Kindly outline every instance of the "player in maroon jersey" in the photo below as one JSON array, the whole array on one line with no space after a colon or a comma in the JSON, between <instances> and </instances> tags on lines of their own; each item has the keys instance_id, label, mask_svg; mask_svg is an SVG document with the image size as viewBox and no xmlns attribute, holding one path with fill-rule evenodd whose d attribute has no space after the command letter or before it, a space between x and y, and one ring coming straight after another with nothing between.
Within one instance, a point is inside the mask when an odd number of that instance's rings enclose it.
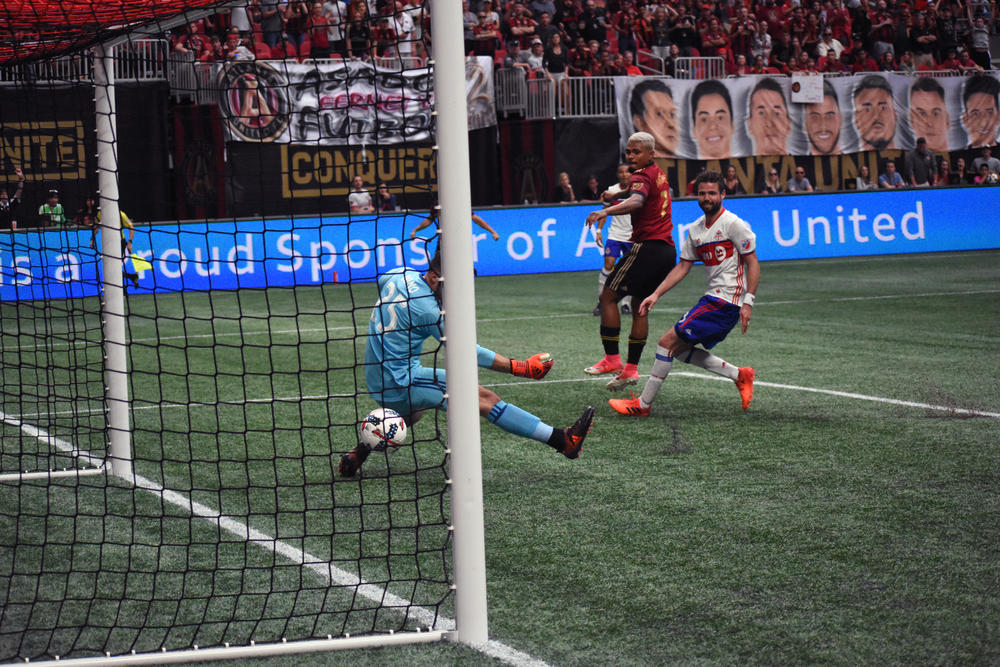
<instances>
[{"instance_id":1,"label":"player in maroon jersey","mask_svg":"<svg viewBox=\"0 0 1000 667\"><path fill-rule=\"evenodd\" d=\"M623 366L618 352L621 323L616 303L629 294L639 303L654 291L676 263L676 250L672 236L671 195L667 177L654 161L655 138L646 132L638 132L629 137L625 151L626 161L632 171L628 198L612 206L591 213L586 220L587 227L597 223L609 216L630 214L632 218L632 249L620 258L606 282L600 297L601 318L600 333L605 355L599 362L585 369L586 373L594 375L618 373L607 385L607 389L618 389L638 382L638 365L648 334L648 317L634 312L628 342L627 363Z\"/></svg>"}]
</instances>

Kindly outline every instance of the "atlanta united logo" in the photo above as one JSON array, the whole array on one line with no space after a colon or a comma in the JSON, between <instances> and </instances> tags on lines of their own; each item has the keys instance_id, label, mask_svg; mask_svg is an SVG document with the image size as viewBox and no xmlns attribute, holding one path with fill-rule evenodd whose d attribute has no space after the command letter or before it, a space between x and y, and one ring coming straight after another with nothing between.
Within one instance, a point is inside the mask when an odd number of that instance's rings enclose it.
<instances>
[{"instance_id":1,"label":"atlanta united logo","mask_svg":"<svg viewBox=\"0 0 1000 667\"><path fill-rule=\"evenodd\" d=\"M218 80L220 95L220 107L231 133L246 141L272 142L280 137L287 127L289 118L289 105L285 93L286 82L280 73L268 64L254 61L237 61L226 65L219 73Z\"/></svg>"}]
</instances>

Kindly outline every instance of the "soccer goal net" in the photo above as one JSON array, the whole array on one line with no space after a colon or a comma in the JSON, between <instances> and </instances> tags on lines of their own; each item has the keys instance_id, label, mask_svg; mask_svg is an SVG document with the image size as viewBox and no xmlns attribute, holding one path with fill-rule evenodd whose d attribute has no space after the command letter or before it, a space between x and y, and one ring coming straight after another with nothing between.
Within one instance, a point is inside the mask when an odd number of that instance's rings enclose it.
<instances>
[{"instance_id":1,"label":"soccer goal net","mask_svg":"<svg viewBox=\"0 0 1000 667\"><path fill-rule=\"evenodd\" d=\"M439 168L467 169L467 151L444 152L465 142L465 103L443 112L435 102L435 85L465 89L459 3L436 3L433 27L441 42L430 46L431 16L423 2L365 3L71 2L37 0L0 12L0 287L0 662L139 657L155 652L163 662L450 639L481 641L485 620L477 425L466 470L453 482L460 456L448 448L452 406L413 425L402 447L372 454L359 475L338 476L338 459L358 443L358 423L376 405L365 386L365 350L378 277L403 265L422 270L438 245L434 226L412 233L437 205L453 202L454 214L440 216L449 235L453 219L469 220L468 183L439 188ZM474 509L457 519L451 508L464 487ZM461 562L477 558L463 599ZM426 348L424 365L444 364L442 350ZM460 136L447 140L436 131L446 124ZM456 226L452 246L461 247L463 228ZM462 638L463 617L474 632Z\"/></svg>"}]
</instances>

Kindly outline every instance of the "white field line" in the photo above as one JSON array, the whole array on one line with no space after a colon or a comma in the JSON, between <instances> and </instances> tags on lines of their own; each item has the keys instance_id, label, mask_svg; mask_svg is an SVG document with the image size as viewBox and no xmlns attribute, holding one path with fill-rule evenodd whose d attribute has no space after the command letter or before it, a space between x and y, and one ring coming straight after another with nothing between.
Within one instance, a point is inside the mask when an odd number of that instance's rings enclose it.
<instances>
[{"instance_id":1,"label":"white field line","mask_svg":"<svg viewBox=\"0 0 1000 667\"><path fill-rule=\"evenodd\" d=\"M822 394L844 398L874 402L977 417L1000 418L1000 413L933 404L827 389L755 380L755 387L768 387ZM583 378L552 380L540 380L532 382L527 380L485 384L483 387L526 386L537 384L576 382L606 382L608 378L602 379L590 377ZM707 380L731 382L728 378L700 373L681 371L671 371L670 376L681 376ZM649 375L639 375L644 378Z\"/></svg>"},{"instance_id":2,"label":"white field line","mask_svg":"<svg viewBox=\"0 0 1000 667\"><path fill-rule=\"evenodd\" d=\"M354 325L319 328L247 330L139 338L132 339L133 343L144 344L176 340L216 339L232 337L266 336L276 336L312 334L355 330ZM762 298L755 303L755 307L792 305L823 302L852 302L948 296L963 296L1000 293L1000 288L979 290L950 291L901 294L871 295L866 296L768 301ZM482 318L477 320L477 324L545 319L590 318L592 314L580 312L550 315L537 315L496 318ZM80 339L72 341L60 342L50 341L46 344L40 344L20 346L5 346L6 350L29 350L41 348L56 348L100 344L99 340ZM15 337L18 333L8 333L4 335ZM666 312L661 308L660 313Z\"/></svg>"},{"instance_id":3,"label":"white field line","mask_svg":"<svg viewBox=\"0 0 1000 667\"><path fill-rule=\"evenodd\" d=\"M363 581L359 577L313 555L254 528L240 520L225 516L216 510L196 501L185 495L165 488L156 482L140 475L135 475L133 481L136 487L213 524L237 537L278 555L311 571L332 586L356 587L357 594L375 603L406 609L406 618L434 630L454 630L455 620L436 614L430 609L413 605L411 601L391 593L386 589ZM49 434L42 429L0 412L0 421L19 427L25 433L65 452L72 453L87 464L101 465L105 462L98 457L76 449L70 442ZM547 663L496 640L490 640L485 643L472 646L475 650L515 667L546 667Z\"/></svg>"}]
</instances>

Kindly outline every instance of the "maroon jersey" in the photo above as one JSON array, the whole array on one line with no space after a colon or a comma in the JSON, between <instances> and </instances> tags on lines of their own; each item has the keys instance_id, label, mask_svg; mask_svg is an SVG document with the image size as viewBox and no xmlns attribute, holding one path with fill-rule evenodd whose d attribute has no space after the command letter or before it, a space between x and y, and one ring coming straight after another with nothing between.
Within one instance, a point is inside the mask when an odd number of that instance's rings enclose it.
<instances>
[{"instance_id":1,"label":"maroon jersey","mask_svg":"<svg viewBox=\"0 0 1000 667\"><path fill-rule=\"evenodd\" d=\"M656 163L651 164L631 174L629 192L645 195L645 200L641 208L631 214L633 231L631 241L636 242L651 240L662 240L673 246L672 229L671 198L669 184L666 176Z\"/></svg>"}]
</instances>

